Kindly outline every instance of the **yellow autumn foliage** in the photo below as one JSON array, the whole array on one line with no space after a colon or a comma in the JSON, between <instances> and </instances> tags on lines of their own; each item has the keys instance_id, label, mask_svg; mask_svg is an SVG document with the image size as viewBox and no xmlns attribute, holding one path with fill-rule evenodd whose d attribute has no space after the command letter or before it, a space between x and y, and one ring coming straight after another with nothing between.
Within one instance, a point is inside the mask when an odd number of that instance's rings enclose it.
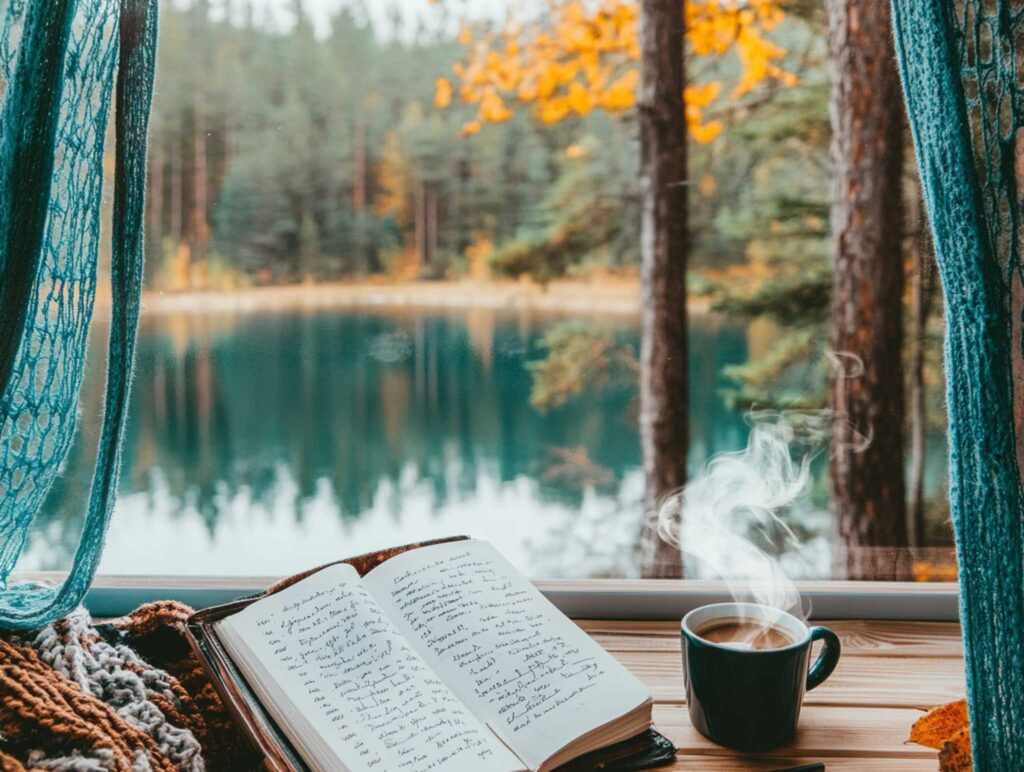
<instances>
[{"instance_id":1,"label":"yellow autumn foliage","mask_svg":"<svg viewBox=\"0 0 1024 772\"><path fill-rule=\"evenodd\" d=\"M610 112L622 111L631 108L635 103L635 94L639 79L639 72L635 69L630 69L614 80L600 95L600 105L606 110Z\"/></svg>"},{"instance_id":2,"label":"yellow autumn foliage","mask_svg":"<svg viewBox=\"0 0 1024 772\"><path fill-rule=\"evenodd\" d=\"M599 108L616 115L635 108L640 77L639 10L635 0L549 0L549 12L543 27L510 22L498 30L481 29L478 34L464 26L457 40L466 47L465 58L453 67L459 100L478 107L476 116L463 127L463 134L477 133L485 124L508 120L514 113L507 103L516 101L533 107L540 121L553 124L574 115L584 116ZM688 47L692 57L715 58L734 51L740 64L739 77L729 92L732 98L742 97L761 83L770 80L789 87L797 82L796 76L781 66L787 50L770 40L768 35L786 18L778 0L687 0L685 21ZM706 112L721 94L723 84L715 81L687 87L685 94L687 127L697 142L711 142L725 128L720 121L708 119ZM442 110L451 103L453 90L450 80L438 79L434 103Z\"/></svg>"},{"instance_id":3,"label":"yellow autumn foliage","mask_svg":"<svg viewBox=\"0 0 1024 772\"><path fill-rule=\"evenodd\" d=\"M479 115L481 121L494 123L501 122L508 120L512 117L513 113L505 104L497 89L493 88L488 88L484 92L480 100L480 106Z\"/></svg>"},{"instance_id":4,"label":"yellow autumn foliage","mask_svg":"<svg viewBox=\"0 0 1024 772\"><path fill-rule=\"evenodd\" d=\"M435 95L434 100L435 106L439 109L444 109L448 107L452 100L452 89L451 82L445 78L437 78L435 84Z\"/></svg>"}]
</instances>

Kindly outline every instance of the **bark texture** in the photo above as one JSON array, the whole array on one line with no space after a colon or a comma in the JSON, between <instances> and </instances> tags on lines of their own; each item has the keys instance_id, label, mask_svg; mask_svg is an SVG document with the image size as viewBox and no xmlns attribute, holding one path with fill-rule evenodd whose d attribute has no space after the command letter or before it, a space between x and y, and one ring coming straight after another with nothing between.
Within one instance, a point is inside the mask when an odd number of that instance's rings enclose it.
<instances>
[{"instance_id":1,"label":"bark texture","mask_svg":"<svg viewBox=\"0 0 1024 772\"><path fill-rule=\"evenodd\" d=\"M210 238L208 218L208 170L207 133L204 96L201 91L196 94L193 112L193 156L191 229L192 233L191 255L193 263L204 265L207 257L207 248Z\"/></svg>"},{"instance_id":2,"label":"bark texture","mask_svg":"<svg viewBox=\"0 0 1024 772\"><path fill-rule=\"evenodd\" d=\"M877 547L901 547L907 544L904 468L904 389L901 371L904 272L900 247L903 222L901 194L902 145L902 114L901 93L894 57L888 0L826 0L829 56L833 75L830 108L835 187L832 208L835 261L832 344L840 364L832 382L831 403L835 418L830 468L838 533L837 568L856 578L892 578L905 576L908 561L902 551L862 549Z\"/></svg>"},{"instance_id":3,"label":"bark texture","mask_svg":"<svg viewBox=\"0 0 1024 772\"><path fill-rule=\"evenodd\" d=\"M687 248L687 134L684 116L684 49L683 4L677 0L641 0L642 81L639 108L641 151L640 185L642 200L641 248L643 324L640 367L640 427L648 513L653 513L658 500L685 484L689 435L686 294ZM681 576L681 560L678 548L659 539L653 522L647 520L641 540L643 573L651 577Z\"/></svg>"},{"instance_id":4,"label":"bark texture","mask_svg":"<svg viewBox=\"0 0 1024 772\"><path fill-rule=\"evenodd\" d=\"M936 290L937 276L928 232L927 215L919 192L915 213L917 225L914 241L914 279L912 291L913 315L913 359L911 371L910 414L911 440L911 458L907 513L908 544L913 547L924 546L925 475L927 450L927 416L925 367L927 347L927 327Z\"/></svg>"}]
</instances>

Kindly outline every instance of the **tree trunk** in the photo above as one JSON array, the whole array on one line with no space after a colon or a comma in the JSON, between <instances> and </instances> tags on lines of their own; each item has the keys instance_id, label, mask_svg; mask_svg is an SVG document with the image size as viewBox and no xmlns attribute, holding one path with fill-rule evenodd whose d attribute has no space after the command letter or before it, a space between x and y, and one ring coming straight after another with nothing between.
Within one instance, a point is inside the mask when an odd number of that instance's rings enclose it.
<instances>
[{"instance_id":1,"label":"tree trunk","mask_svg":"<svg viewBox=\"0 0 1024 772\"><path fill-rule=\"evenodd\" d=\"M904 394L901 374L903 269L901 250L902 211L901 190L902 149L901 94L894 58L888 0L826 0L829 54L833 77L830 109L835 187L832 208L832 227L835 244L835 279L832 311L834 348L843 364L832 377L831 403L834 413L834 434L830 469L838 534L837 568L853 578L903 578L909 562L903 550L863 549L907 546L904 469Z\"/></svg>"},{"instance_id":2,"label":"tree trunk","mask_svg":"<svg viewBox=\"0 0 1024 772\"><path fill-rule=\"evenodd\" d=\"M172 249L176 250L182 238L182 198L183 194L181 149L180 142L173 141L175 135L172 135L172 147L170 155L169 218L169 235Z\"/></svg>"},{"instance_id":3,"label":"tree trunk","mask_svg":"<svg viewBox=\"0 0 1024 772\"><path fill-rule=\"evenodd\" d=\"M353 203L353 209L357 212L361 212L366 208L367 188L366 133L366 122L363 108L361 104L356 113L354 132L354 160L352 197Z\"/></svg>"},{"instance_id":4,"label":"tree trunk","mask_svg":"<svg viewBox=\"0 0 1024 772\"><path fill-rule=\"evenodd\" d=\"M222 183L238 154L238 144L239 124L238 109L236 104L233 102L228 105L224 119L224 157L222 161L222 172L218 183Z\"/></svg>"},{"instance_id":5,"label":"tree trunk","mask_svg":"<svg viewBox=\"0 0 1024 772\"><path fill-rule=\"evenodd\" d=\"M147 192L146 249L145 274L147 286L152 287L154 277L159 277L159 273L164 264L163 244L164 238L164 160L162 135L157 133L150 145L149 156L149 172L147 178Z\"/></svg>"},{"instance_id":6,"label":"tree trunk","mask_svg":"<svg viewBox=\"0 0 1024 772\"><path fill-rule=\"evenodd\" d=\"M170 284L172 290L189 289L189 278L191 274L189 249L183 241L183 222L184 200L183 168L181 142L175 136L172 146L169 161L170 168L169 205L169 237L172 260L172 266Z\"/></svg>"},{"instance_id":7,"label":"tree trunk","mask_svg":"<svg viewBox=\"0 0 1024 772\"><path fill-rule=\"evenodd\" d=\"M367 217L366 213L367 199L367 179L366 122L364 108L364 100L360 98L360 103L357 109L354 128L354 154L352 196L352 203L355 214L355 246L357 269L360 273L368 273L370 269L370 262L368 258L366 233Z\"/></svg>"},{"instance_id":8,"label":"tree trunk","mask_svg":"<svg viewBox=\"0 0 1024 772\"><path fill-rule=\"evenodd\" d=\"M415 203L415 233L416 255L419 268L424 268L428 263L429 258L426 252L426 197L425 184L420 180L416 186Z\"/></svg>"},{"instance_id":9,"label":"tree trunk","mask_svg":"<svg viewBox=\"0 0 1024 772\"><path fill-rule=\"evenodd\" d=\"M913 547L923 546L924 503L924 485L927 450L927 417L925 367L927 344L927 324L936 287L936 273L928 233L927 215L919 192L915 215L918 223L914 237L913 332L914 341L910 399L911 429L911 461L907 518L908 544Z\"/></svg>"},{"instance_id":10,"label":"tree trunk","mask_svg":"<svg viewBox=\"0 0 1024 772\"><path fill-rule=\"evenodd\" d=\"M684 87L684 5L677 0L641 0L642 83L638 107L641 145L640 187L642 203L641 226L642 287L642 334L640 364L640 429L646 488L645 502L649 515L641 535L642 571L648 577L681 576L681 557L678 547L660 539L651 518L660 500L686 483L688 440L688 373L686 295L687 247L687 136L682 95Z\"/></svg>"},{"instance_id":11,"label":"tree trunk","mask_svg":"<svg viewBox=\"0 0 1024 772\"><path fill-rule=\"evenodd\" d=\"M437 191L435 187L431 187L427 189L426 198L426 247L425 251L428 263L434 264L437 259L438 245L438 202Z\"/></svg>"},{"instance_id":12,"label":"tree trunk","mask_svg":"<svg viewBox=\"0 0 1024 772\"><path fill-rule=\"evenodd\" d=\"M206 121L204 100L201 93L197 95L194 103L193 138L193 168L192 213L191 226L193 238L192 251L193 263L199 263L206 270L207 245L209 241L208 206L208 166Z\"/></svg>"}]
</instances>

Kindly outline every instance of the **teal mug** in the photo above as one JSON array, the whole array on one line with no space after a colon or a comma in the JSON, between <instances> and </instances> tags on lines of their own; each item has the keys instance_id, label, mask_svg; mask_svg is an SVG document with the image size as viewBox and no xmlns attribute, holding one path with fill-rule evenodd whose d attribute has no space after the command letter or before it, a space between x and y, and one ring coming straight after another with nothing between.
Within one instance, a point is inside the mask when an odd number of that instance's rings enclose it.
<instances>
[{"instance_id":1,"label":"teal mug","mask_svg":"<svg viewBox=\"0 0 1024 772\"><path fill-rule=\"evenodd\" d=\"M809 627L796 617L783 611L753 603L722 603L699 607L683 617L681 628L683 667L689 714L695 728L715 743L744 752L762 752L786 745L794 738L804 693L826 681L838 662L841 649L838 637L826 627ZM784 640L794 642L775 648L737 648L735 644L710 642L697 633L713 628L718 620L741 620L759 624L768 623L784 634ZM811 668L810 663L812 642L823 640L823 649Z\"/></svg>"}]
</instances>

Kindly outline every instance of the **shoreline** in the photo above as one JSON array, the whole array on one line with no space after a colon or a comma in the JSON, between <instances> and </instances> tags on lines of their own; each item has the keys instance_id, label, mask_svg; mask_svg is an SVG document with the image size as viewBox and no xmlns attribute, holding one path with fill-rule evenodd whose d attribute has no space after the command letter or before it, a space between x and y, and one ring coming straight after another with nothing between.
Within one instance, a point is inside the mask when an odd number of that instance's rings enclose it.
<instances>
[{"instance_id":1,"label":"shoreline","mask_svg":"<svg viewBox=\"0 0 1024 772\"><path fill-rule=\"evenodd\" d=\"M589 281L559 280L544 286L528 282L467 281L426 282L302 284L223 290L197 290L174 292L143 291L142 310L145 315L221 312L249 313L343 309L365 310L402 308L441 310L481 309L499 311L626 316L638 316L641 309L639 281L623 280L593 282ZM690 298L688 305L691 313L706 313L710 306L706 298Z\"/></svg>"}]
</instances>

